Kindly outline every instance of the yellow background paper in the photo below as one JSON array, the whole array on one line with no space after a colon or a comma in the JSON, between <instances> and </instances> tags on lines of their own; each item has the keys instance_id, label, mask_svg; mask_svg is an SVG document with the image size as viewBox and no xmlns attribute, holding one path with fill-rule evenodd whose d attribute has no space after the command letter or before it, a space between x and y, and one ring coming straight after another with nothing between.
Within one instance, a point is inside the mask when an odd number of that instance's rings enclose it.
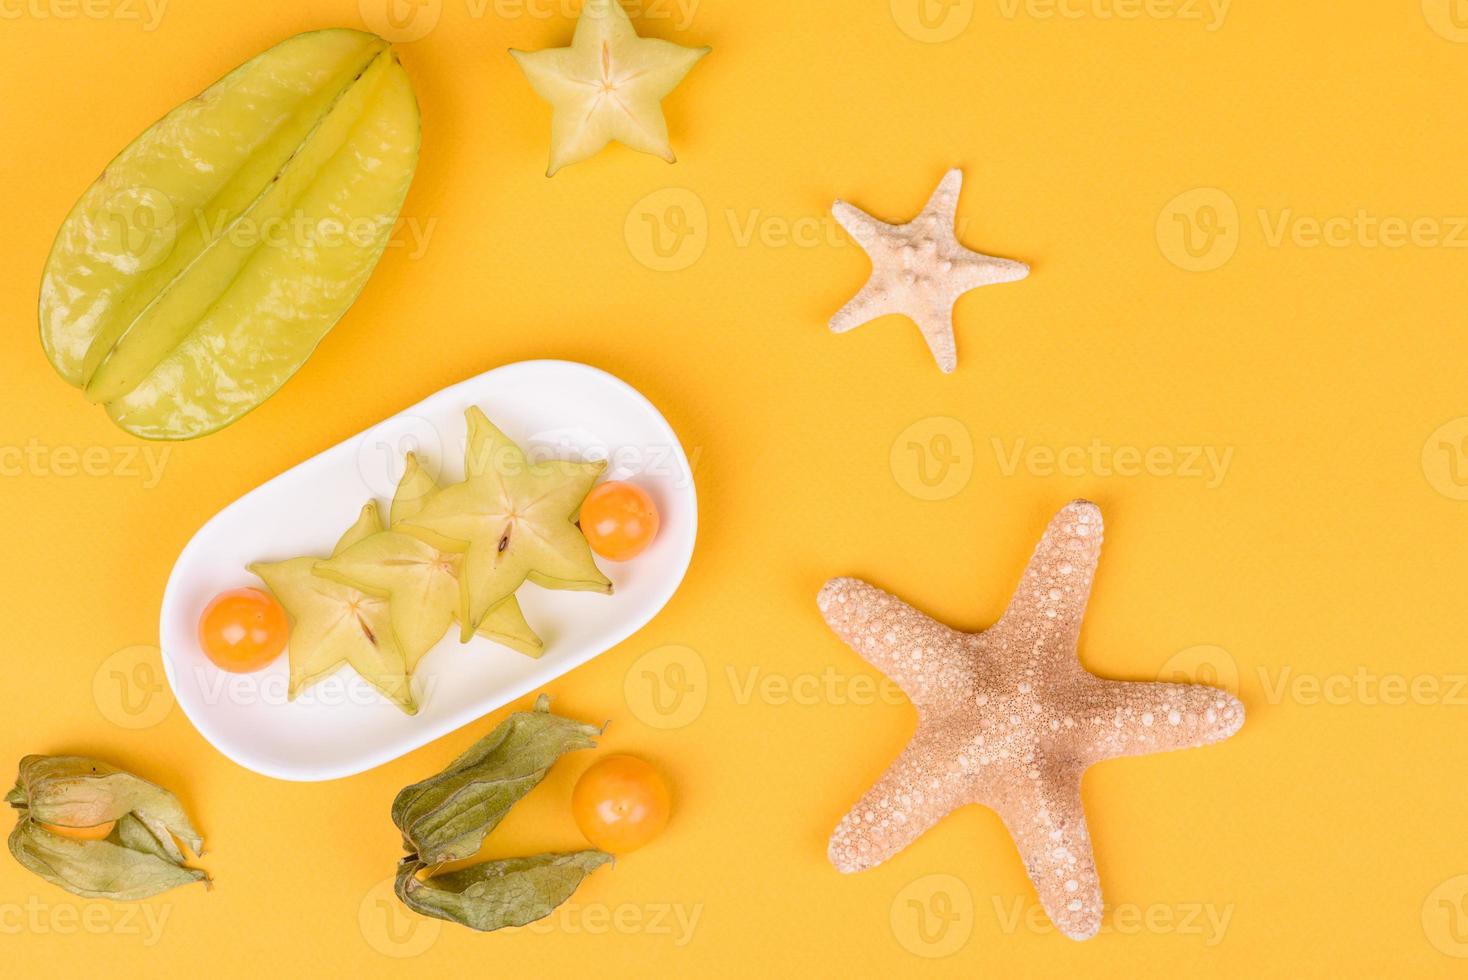
<instances>
[{"instance_id":1,"label":"yellow background paper","mask_svg":"<svg viewBox=\"0 0 1468 980\"><path fill-rule=\"evenodd\" d=\"M548 116L505 51L567 43L570 0L394 0L246 3L212 0L0 0L0 176L7 234L0 238L0 499L6 519L0 554L0 765L33 751L94 753L176 788L210 842L215 891L181 890L132 908L77 901L0 859L0 948L9 975L255 976L264 967L287 975L700 976L1019 975L1449 975L1468 953L1468 837L1463 831L1468 720L1464 546L1468 536L1467 130L1468 12L1446 0L1367 3L1168 0L644 0L629 7L642 33L714 49L667 102L677 166L615 148L546 180ZM612 724L601 750L644 754L670 775L678 807L664 838L596 874L545 924L490 936L409 920L382 890L400 850L387 810L396 789L437 769L499 719L489 718L376 771L332 784L290 785L246 773L205 744L160 686L156 615L177 551L214 511L266 479L455 380L532 356L581 359L625 377L664 410L695 460L704 522L687 583L652 625L551 687L558 711ZM395 36L424 110L423 158L399 234L361 300L282 393L233 427L192 445L143 446L53 375L35 335L35 293L50 239L71 204L116 151L162 113L278 39L310 28L366 25ZM1101 937L1078 946L1050 930L997 817L968 807L881 868L848 879L825 862L826 835L911 735L914 711L823 627L813 597L829 575L864 575L956 626L976 630L997 618L1048 516L1077 495L1102 504L1108 538L1082 644L1087 667L1111 677L1212 679L1236 686L1250 714L1238 737L1207 749L1097 767L1083 787L1109 910ZM953 165L965 168L961 238L972 248L1033 263L1030 280L973 292L958 305L959 372L941 377L911 323L889 318L838 338L824 324L866 279L867 260L827 217L838 195L890 221L909 218ZM580 846L566 803L592 752L562 762L493 838L494 855Z\"/></svg>"}]
</instances>

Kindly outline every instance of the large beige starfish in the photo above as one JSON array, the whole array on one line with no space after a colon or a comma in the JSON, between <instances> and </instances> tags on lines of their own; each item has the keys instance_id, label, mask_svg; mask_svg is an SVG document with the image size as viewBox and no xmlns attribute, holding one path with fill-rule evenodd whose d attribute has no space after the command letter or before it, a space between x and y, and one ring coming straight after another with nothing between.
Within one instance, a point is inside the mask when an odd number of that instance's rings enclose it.
<instances>
[{"instance_id":1,"label":"large beige starfish","mask_svg":"<svg viewBox=\"0 0 1468 980\"><path fill-rule=\"evenodd\" d=\"M820 591L819 608L834 631L862 657L896 681L917 707L920 725L907 749L838 825L829 845L830 860L841 872L865 871L897 853L955 808L974 802L998 812L1016 843L1044 909L1065 935L1081 940L1096 934L1103 914L1101 892L1080 795L1081 776L1090 765L1106 759L1202 745L1228 737L1243 725L1244 706L1227 692L1199 685L1121 682L1098 678L1081 667L1077 651L1079 632L1101 546L1102 520L1095 504L1075 500L1052 520L1028 565L1010 605L996 625L974 635L950 629L889 594L856 579L833 579Z\"/></svg>"},{"instance_id":2,"label":"large beige starfish","mask_svg":"<svg viewBox=\"0 0 1468 980\"><path fill-rule=\"evenodd\" d=\"M953 372L957 365L952 308L960 296L980 286L1016 281L1027 277L1030 268L1022 262L988 256L966 248L956 238L957 209L963 174L958 168L947 172L922 212L908 224L890 225L841 200L833 204L833 216L869 255L874 269L865 287L832 318L829 328L840 334L886 314L902 314L914 320L943 372Z\"/></svg>"},{"instance_id":3,"label":"large beige starfish","mask_svg":"<svg viewBox=\"0 0 1468 980\"><path fill-rule=\"evenodd\" d=\"M551 153L548 177L565 166L590 158L613 140L673 163L674 158L660 101L673 90L695 64L711 50L707 47L688 48L664 40L639 37L618 0L586 0L569 47L529 52L511 50L535 91L553 106Z\"/></svg>"}]
</instances>

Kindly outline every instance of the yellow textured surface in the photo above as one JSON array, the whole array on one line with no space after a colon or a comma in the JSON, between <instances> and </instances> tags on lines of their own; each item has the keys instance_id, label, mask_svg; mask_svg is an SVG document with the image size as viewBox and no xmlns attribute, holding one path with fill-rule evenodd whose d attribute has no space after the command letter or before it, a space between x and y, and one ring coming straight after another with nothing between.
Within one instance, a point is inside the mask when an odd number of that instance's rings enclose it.
<instances>
[{"instance_id":1,"label":"yellow textured surface","mask_svg":"<svg viewBox=\"0 0 1468 980\"><path fill-rule=\"evenodd\" d=\"M870 0L823 3L647 0L630 8L642 33L714 49L667 102L676 166L618 148L545 179L549 114L505 51L567 43L570 0L432 0L398 7L391 27L378 0L255 4L207 0L0 0L0 171L9 231L0 242L0 497L7 515L0 603L5 662L0 760L65 750L98 754L177 789L209 840L216 889L178 891L131 909L78 901L0 859L0 943L10 975L253 975L264 956L292 975L699 975L1031 974L1146 975L1450 974L1468 949L1468 842L1461 830L1468 710L1462 602L1468 489L1465 300L1468 21L1449 2L1210 4L1188 0ZM613 723L603 745L654 759L674 781L677 810L663 838L591 877L569 906L536 928L487 936L414 924L379 900L400 848L387 811L395 789L436 769L498 719L488 719L379 770L330 785L287 785L250 774L219 756L157 689L157 608L175 554L212 512L276 473L453 381L530 356L581 359L622 375L663 409L696 459L704 524L687 583L652 625L551 688L564 713ZM399 48L424 110L423 158L398 237L358 304L282 393L223 433L171 448L136 443L51 372L34 333L35 290L50 240L67 209L117 150L166 110L283 36L363 23L425 35ZM845 878L824 857L829 831L911 736L915 714L823 626L814 597L828 576L861 575L967 630L995 620L1047 518L1077 495L1102 505L1108 532L1081 650L1089 668L1116 678L1235 679L1249 716L1240 735L1204 750L1108 762L1083 787L1108 911L1101 936L1078 946L1049 928L998 818L976 807L956 813L880 869ZM827 216L837 196L892 221L910 217L953 165L967 174L959 211L967 246L1031 263L1029 280L974 292L958 305L959 372L941 376L912 324L890 318L837 337L824 324L867 278L867 261ZM590 752L566 759L492 841L497 855L579 844L567 800Z\"/></svg>"}]
</instances>

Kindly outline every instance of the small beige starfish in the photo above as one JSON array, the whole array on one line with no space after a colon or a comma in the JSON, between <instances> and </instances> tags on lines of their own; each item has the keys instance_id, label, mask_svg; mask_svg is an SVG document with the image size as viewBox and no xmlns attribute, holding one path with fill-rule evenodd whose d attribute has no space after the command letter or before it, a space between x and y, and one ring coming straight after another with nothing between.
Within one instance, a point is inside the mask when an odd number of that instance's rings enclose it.
<instances>
[{"instance_id":1,"label":"small beige starfish","mask_svg":"<svg viewBox=\"0 0 1468 980\"><path fill-rule=\"evenodd\" d=\"M829 858L842 873L866 870L895 855L955 808L974 802L998 812L1015 842L1046 913L1068 937L1086 940L1100 929L1102 896L1079 791L1084 770L1100 760L1209 744L1234 734L1244 722L1243 704L1225 691L1198 685L1110 681L1091 675L1078 661L1078 637L1101 547L1102 521L1096 505L1075 500L1051 520L1006 611L995 626L973 635L950 629L889 594L855 579L828 581L817 600L827 623L853 650L897 682L918 708L919 728L905 751L839 824L830 841Z\"/></svg>"},{"instance_id":2,"label":"small beige starfish","mask_svg":"<svg viewBox=\"0 0 1468 980\"><path fill-rule=\"evenodd\" d=\"M919 327L942 372L954 372L957 362L952 309L960 296L980 286L1017 281L1028 276L1029 267L1021 262L988 256L965 248L955 236L962 172L956 168L946 174L922 212L914 220L902 225L890 225L841 200L831 208L837 221L868 253L874 269L865 287L831 319L830 328L840 334L886 314L900 314L910 317Z\"/></svg>"}]
</instances>

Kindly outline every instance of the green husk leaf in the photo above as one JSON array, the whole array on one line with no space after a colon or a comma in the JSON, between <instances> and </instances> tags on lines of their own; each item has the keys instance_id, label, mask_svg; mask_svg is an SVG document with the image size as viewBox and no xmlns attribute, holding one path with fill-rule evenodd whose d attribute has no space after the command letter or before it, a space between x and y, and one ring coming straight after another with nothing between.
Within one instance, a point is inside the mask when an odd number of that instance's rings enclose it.
<instances>
[{"instance_id":1,"label":"green husk leaf","mask_svg":"<svg viewBox=\"0 0 1468 980\"><path fill-rule=\"evenodd\" d=\"M125 814L118 822L108 840L132 850L150 854L162 860L177 864L181 863L181 859L175 857L177 849L170 839L165 845L145 823L132 814Z\"/></svg>"},{"instance_id":2,"label":"green husk leaf","mask_svg":"<svg viewBox=\"0 0 1468 980\"><path fill-rule=\"evenodd\" d=\"M392 804L392 819L403 835L406 848L427 866L470 858L516 802L542 781L551 766L566 752L595 747L594 737L602 732L599 728L549 713L549 698L542 694L531 711L513 714L436 776L402 789Z\"/></svg>"},{"instance_id":3,"label":"green husk leaf","mask_svg":"<svg viewBox=\"0 0 1468 980\"><path fill-rule=\"evenodd\" d=\"M9 850L22 865L47 881L81 897L122 901L143 899L182 885L208 880L205 872L177 865L154 853L132 849L109 840L85 841L61 837L46 830L33 820L22 818L9 837Z\"/></svg>"},{"instance_id":4,"label":"green husk leaf","mask_svg":"<svg viewBox=\"0 0 1468 980\"><path fill-rule=\"evenodd\" d=\"M395 889L399 898L413 911L485 932L507 927L522 926L548 916L559 905L566 901L589 873L613 860L612 855L594 849L569 853L552 853L485 862L463 869L420 879L417 872L425 865L413 858L404 859L398 870Z\"/></svg>"},{"instance_id":5,"label":"green husk leaf","mask_svg":"<svg viewBox=\"0 0 1468 980\"><path fill-rule=\"evenodd\" d=\"M127 901L145 898L184 884L209 880L205 871L184 867L185 857L174 838L182 839L195 854L202 854L203 841L174 796L162 788L98 760L73 756L49 757L34 755L22 759L16 785L5 798L18 812L18 821L8 840L10 851L20 864L46 880L80 897ZM116 821L116 826L105 840L80 840L56 834L42 825L85 828Z\"/></svg>"},{"instance_id":6,"label":"green husk leaf","mask_svg":"<svg viewBox=\"0 0 1468 980\"><path fill-rule=\"evenodd\" d=\"M183 856L172 838L179 838L196 854L202 854L203 838L193 827L176 796L161 787L97 760L72 756L49 757L34 755L23 758L14 792L22 801L17 805L26 809L31 818L42 823L70 827L93 827L131 814L143 823L176 862L182 863Z\"/></svg>"}]
</instances>

